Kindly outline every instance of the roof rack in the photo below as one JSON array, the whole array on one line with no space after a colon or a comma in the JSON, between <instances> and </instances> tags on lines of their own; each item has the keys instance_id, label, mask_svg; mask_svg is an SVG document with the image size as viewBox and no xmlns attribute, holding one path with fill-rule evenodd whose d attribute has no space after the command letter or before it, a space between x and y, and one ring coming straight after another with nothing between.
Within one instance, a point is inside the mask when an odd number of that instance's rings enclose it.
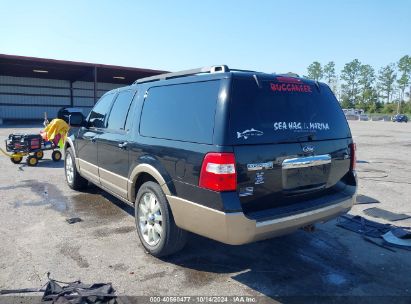
<instances>
[{"instance_id":1,"label":"roof rack","mask_svg":"<svg viewBox=\"0 0 411 304\"><path fill-rule=\"evenodd\" d=\"M285 73L278 74L276 75L282 76L286 76L300 78L300 76L296 73L290 72Z\"/></svg>"},{"instance_id":2,"label":"roof rack","mask_svg":"<svg viewBox=\"0 0 411 304\"><path fill-rule=\"evenodd\" d=\"M133 84L136 84L148 82L160 80L164 80L174 78L182 77L191 75L195 75L201 73L223 73L228 72L231 70L225 65L220 65L216 66L212 66L199 68L195 69L180 71L179 72L167 73L149 77L142 78L135 81Z\"/></svg>"},{"instance_id":3,"label":"roof rack","mask_svg":"<svg viewBox=\"0 0 411 304\"><path fill-rule=\"evenodd\" d=\"M230 69L230 71L235 72L239 72L254 73L259 73L259 74L263 72L260 72L252 70L235 69Z\"/></svg>"}]
</instances>

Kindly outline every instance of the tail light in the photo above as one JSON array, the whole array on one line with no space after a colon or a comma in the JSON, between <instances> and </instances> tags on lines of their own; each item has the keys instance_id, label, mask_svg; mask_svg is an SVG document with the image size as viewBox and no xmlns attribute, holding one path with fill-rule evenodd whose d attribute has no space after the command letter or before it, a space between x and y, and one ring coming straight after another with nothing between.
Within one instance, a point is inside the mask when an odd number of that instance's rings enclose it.
<instances>
[{"instance_id":1,"label":"tail light","mask_svg":"<svg viewBox=\"0 0 411 304\"><path fill-rule=\"evenodd\" d=\"M356 145L357 144L353 143L349 145L350 149L351 159L350 166L350 170L352 171L356 169Z\"/></svg>"},{"instance_id":2,"label":"tail light","mask_svg":"<svg viewBox=\"0 0 411 304\"><path fill-rule=\"evenodd\" d=\"M220 192L225 191L235 191L237 184L237 179L235 165L235 157L233 153L216 153L207 153L204 158L200 174L199 183L200 187Z\"/></svg>"}]
</instances>

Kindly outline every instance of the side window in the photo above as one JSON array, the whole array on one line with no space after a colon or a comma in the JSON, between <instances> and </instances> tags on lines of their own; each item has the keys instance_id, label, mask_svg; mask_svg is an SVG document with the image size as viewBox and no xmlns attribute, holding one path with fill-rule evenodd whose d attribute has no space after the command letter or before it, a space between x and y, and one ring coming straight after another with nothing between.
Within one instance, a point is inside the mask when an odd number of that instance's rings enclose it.
<instances>
[{"instance_id":1,"label":"side window","mask_svg":"<svg viewBox=\"0 0 411 304\"><path fill-rule=\"evenodd\" d=\"M95 106L91 111L89 115L89 119L88 119L90 127L100 128L104 128L105 126L105 119L108 114L113 99L115 95L114 93L110 93L112 94L105 95L99 100Z\"/></svg>"},{"instance_id":2,"label":"side window","mask_svg":"<svg viewBox=\"0 0 411 304\"><path fill-rule=\"evenodd\" d=\"M110 129L120 130L124 130L126 120L129 109L134 95L134 91L124 91L119 93L115 101L109 116L108 121L107 128Z\"/></svg>"},{"instance_id":3,"label":"side window","mask_svg":"<svg viewBox=\"0 0 411 304\"><path fill-rule=\"evenodd\" d=\"M220 87L220 80L209 81L156 87L149 89L148 94L144 102L141 118L140 127L140 132L142 136L170 139L200 143L212 143L216 103Z\"/></svg>"}]
</instances>

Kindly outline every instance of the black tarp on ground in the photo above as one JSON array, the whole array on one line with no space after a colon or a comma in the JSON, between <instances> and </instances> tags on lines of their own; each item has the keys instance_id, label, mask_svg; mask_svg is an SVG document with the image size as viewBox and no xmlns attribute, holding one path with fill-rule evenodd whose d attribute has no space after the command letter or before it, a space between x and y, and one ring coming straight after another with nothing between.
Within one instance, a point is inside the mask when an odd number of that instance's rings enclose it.
<instances>
[{"instance_id":1,"label":"black tarp on ground","mask_svg":"<svg viewBox=\"0 0 411 304\"><path fill-rule=\"evenodd\" d=\"M411 216L406 214L401 214L392 212L382 209L375 207L371 208L368 208L363 211L366 215L374 217L379 218L385 219L389 221L396 221L411 218Z\"/></svg>"},{"instance_id":2,"label":"black tarp on ground","mask_svg":"<svg viewBox=\"0 0 411 304\"><path fill-rule=\"evenodd\" d=\"M34 288L30 288L10 290L0 290L0 295L4 295L30 293L43 292L42 303L71 304L92 304L101 304L106 303L113 304L117 303L117 296L111 283L103 283L85 284L80 281L70 282L62 282L50 278L48 273L49 282L39 289Z\"/></svg>"}]
</instances>

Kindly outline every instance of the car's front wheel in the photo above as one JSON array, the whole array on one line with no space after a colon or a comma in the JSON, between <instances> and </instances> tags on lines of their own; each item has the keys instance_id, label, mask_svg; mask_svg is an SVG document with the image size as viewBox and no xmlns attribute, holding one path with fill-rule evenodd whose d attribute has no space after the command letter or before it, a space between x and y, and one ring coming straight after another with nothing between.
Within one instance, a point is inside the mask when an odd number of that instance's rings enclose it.
<instances>
[{"instance_id":1,"label":"car's front wheel","mask_svg":"<svg viewBox=\"0 0 411 304\"><path fill-rule=\"evenodd\" d=\"M187 232L176 226L172 213L167 200L160 186L156 183L151 181L143 184L139 190L136 198L135 207L135 218L138 235L142 244L147 251L154 256L158 257L170 255L182 249L186 242L187 236Z\"/></svg>"},{"instance_id":2,"label":"car's front wheel","mask_svg":"<svg viewBox=\"0 0 411 304\"><path fill-rule=\"evenodd\" d=\"M79 174L76 167L73 154L71 148L68 148L65 153L65 173L67 184L74 190L80 190L85 189L88 185L88 181Z\"/></svg>"}]
</instances>

